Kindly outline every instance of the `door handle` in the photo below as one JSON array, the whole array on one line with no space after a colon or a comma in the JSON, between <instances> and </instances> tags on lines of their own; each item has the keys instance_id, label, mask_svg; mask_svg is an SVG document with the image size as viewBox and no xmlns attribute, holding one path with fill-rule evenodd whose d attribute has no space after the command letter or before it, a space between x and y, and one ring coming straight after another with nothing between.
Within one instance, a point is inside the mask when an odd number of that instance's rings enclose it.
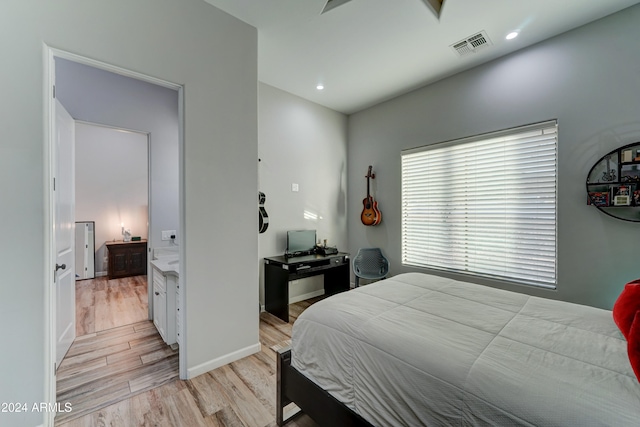
<instances>
[{"instance_id":1,"label":"door handle","mask_svg":"<svg viewBox=\"0 0 640 427\"><path fill-rule=\"evenodd\" d=\"M66 264L58 265L56 262L56 266L55 270L56 272L61 269L64 270L66 269Z\"/></svg>"},{"instance_id":2,"label":"door handle","mask_svg":"<svg viewBox=\"0 0 640 427\"><path fill-rule=\"evenodd\" d=\"M159 292L155 292L155 295L159 296L160 295Z\"/></svg>"}]
</instances>

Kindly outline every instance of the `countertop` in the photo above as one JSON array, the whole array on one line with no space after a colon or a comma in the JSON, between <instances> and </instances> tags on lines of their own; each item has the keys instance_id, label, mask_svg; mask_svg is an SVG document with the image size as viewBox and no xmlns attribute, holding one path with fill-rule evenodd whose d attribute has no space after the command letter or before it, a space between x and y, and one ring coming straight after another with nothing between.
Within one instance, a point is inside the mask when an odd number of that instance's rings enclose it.
<instances>
[{"instance_id":1,"label":"countertop","mask_svg":"<svg viewBox=\"0 0 640 427\"><path fill-rule=\"evenodd\" d=\"M179 259L177 254L173 255L163 256L158 258L150 261L151 265L162 272L165 275L174 275L179 278Z\"/></svg>"}]
</instances>

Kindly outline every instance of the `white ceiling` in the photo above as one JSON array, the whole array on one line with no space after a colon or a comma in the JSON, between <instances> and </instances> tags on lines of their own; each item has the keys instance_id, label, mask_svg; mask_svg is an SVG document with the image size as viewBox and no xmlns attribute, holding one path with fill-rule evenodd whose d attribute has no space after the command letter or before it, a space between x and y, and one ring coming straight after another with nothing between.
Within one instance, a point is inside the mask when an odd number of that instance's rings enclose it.
<instances>
[{"instance_id":1,"label":"white ceiling","mask_svg":"<svg viewBox=\"0 0 640 427\"><path fill-rule=\"evenodd\" d=\"M640 2L634 0L445 0L439 20L423 0L352 0L321 15L327 0L204 0L258 29L258 76L260 81L338 111L349 114L564 32L628 7ZM449 46L482 30L486 31L492 45L462 58ZM520 30L520 36L508 42L504 37L513 30ZM322 92L315 89L319 82L326 87Z\"/></svg>"}]
</instances>

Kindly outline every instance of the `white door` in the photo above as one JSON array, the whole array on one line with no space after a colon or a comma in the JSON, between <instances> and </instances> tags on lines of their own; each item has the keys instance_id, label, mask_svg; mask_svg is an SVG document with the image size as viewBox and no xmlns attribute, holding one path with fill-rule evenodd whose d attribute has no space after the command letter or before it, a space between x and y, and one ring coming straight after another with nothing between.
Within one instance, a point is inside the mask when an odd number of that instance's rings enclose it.
<instances>
[{"instance_id":1,"label":"white door","mask_svg":"<svg viewBox=\"0 0 640 427\"><path fill-rule=\"evenodd\" d=\"M75 337L75 215L75 151L74 147L75 133L75 124L73 119L60 103L56 99L55 104L55 146L53 151L54 163L54 230L55 260L56 268L54 279L56 306L56 366L58 366L68 351Z\"/></svg>"}]
</instances>

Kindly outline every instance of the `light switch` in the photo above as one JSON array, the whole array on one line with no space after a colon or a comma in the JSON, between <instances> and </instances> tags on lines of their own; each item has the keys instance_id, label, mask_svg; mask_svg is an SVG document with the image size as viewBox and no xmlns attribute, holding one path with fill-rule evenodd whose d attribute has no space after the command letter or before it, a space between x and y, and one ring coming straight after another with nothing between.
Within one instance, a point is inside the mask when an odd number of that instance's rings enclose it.
<instances>
[{"instance_id":1,"label":"light switch","mask_svg":"<svg viewBox=\"0 0 640 427\"><path fill-rule=\"evenodd\" d=\"M294 192L298 192L299 190L299 185L296 183L292 183L291 187L291 191Z\"/></svg>"}]
</instances>

